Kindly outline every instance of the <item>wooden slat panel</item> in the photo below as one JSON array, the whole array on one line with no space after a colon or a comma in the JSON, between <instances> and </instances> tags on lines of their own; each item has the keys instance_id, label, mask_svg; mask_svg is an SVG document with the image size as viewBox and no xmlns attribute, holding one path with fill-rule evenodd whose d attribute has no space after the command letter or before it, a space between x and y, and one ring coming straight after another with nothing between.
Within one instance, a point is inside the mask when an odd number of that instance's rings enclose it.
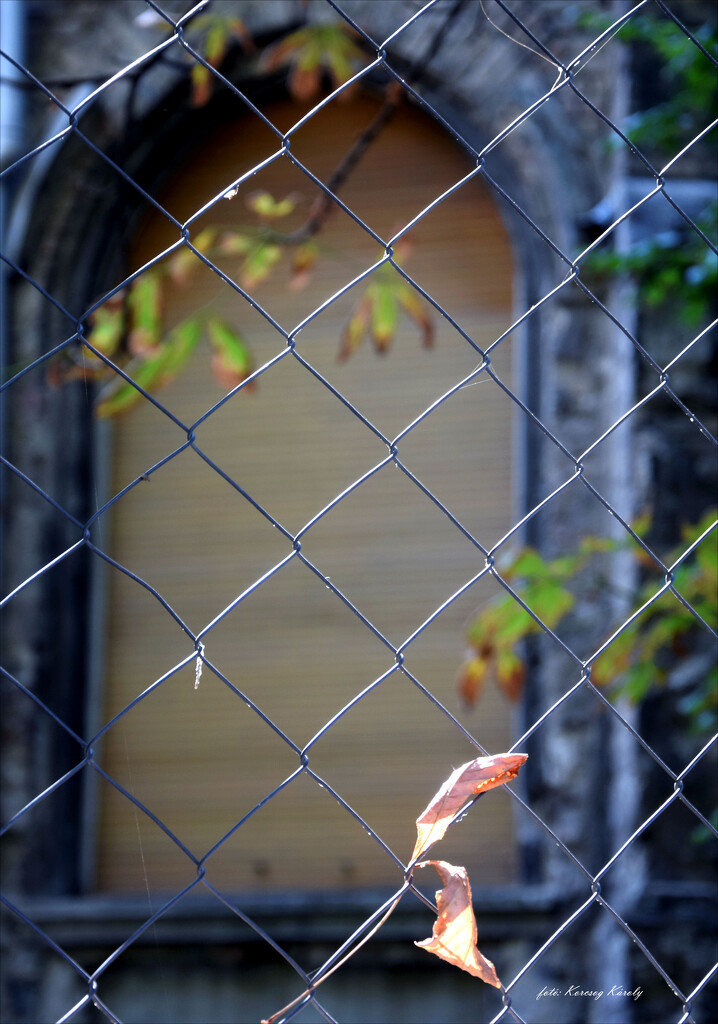
<instances>
[{"instance_id":1,"label":"wooden slat panel","mask_svg":"<svg viewBox=\"0 0 718 1024\"><path fill-rule=\"evenodd\" d=\"M208 669L195 693L191 665L173 675L115 726L104 741L103 765L171 828L198 856L203 854L299 765L296 753ZM249 595L206 636L208 658L301 748L352 698L393 666L391 651L296 558ZM192 451L185 451L114 506L108 541L113 557L153 585L196 632L292 550L285 538ZM387 456L385 445L289 355L263 377L255 395L238 395L197 429L198 445L290 531L296 532L347 486ZM308 530L301 551L333 581L391 643L399 644L483 566L481 554L401 471L389 464ZM413 846L414 819L450 769L476 753L447 719L407 678L394 672L352 708L310 749L310 765L404 858ZM260 886L329 887L399 883L398 868L327 791L304 775L253 816L208 862L209 879L229 890ZM488 547L510 524L511 405L489 380L461 391L404 437L400 459ZM301 331L297 349L390 439L478 364L477 354L438 313L435 350L422 352L415 327L403 323L391 352L381 360L366 347L345 365L335 362L340 331L361 290L353 290ZM510 323L511 255L501 220L479 181L471 181L418 224L407 268L481 346L489 344ZM341 195L376 231L389 235L468 171L462 155L432 122L408 107L373 146ZM117 572L110 577L105 716L109 718L191 651L187 638L153 598ZM194 871L156 826L135 815L131 806L103 788L98 859L98 885L115 890L175 887L190 880ZM285 269L256 291L256 299L288 330L377 257L378 246L344 214L336 214L320 238L326 251L311 286L299 294L288 289ZM182 219L277 146L249 118L223 129L189 161L159 199ZM444 612L406 651L407 668L461 718L454 682L466 618L493 590L483 581ZM509 799L494 793L447 840L442 854L480 866L482 881L507 881L514 871ZM114 425L113 487L118 490L185 440L178 427L146 403ZM292 151L323 179L376 109L376 101L364 97L348 105L332 105L297 134ZM260 363L283 349L281 336L208 271L172 297L167 315L178 319L195 305L208 303L245 332ZM159 396L187 424L222 396L201 350L188 369ZM488 749L502 750L510 743L508 707L490 690L465 723ZM301 222L315 191L284 158L254 178L250 187L303 194ZM138 234L136 266L175 240L174 229L161 217L151 216ZM203 223L245 224L247 211L240 196L207 214ZM298 116L294 104L281 104L267 113L286 128ZM505 343L495 353L494 367L510 381L510 349Z\"/></svg>"}]
</instances>

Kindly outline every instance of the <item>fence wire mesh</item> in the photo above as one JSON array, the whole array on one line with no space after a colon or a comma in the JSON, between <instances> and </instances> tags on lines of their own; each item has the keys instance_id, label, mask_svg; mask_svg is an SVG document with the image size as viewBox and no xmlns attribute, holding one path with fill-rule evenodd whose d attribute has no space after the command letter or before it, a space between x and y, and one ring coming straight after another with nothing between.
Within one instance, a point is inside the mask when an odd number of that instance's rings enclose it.
<instances>
[{"instance_id":1,"label":"fence wire mesh","mask_svg":"<svg viewBox=\"0 0 718 1024\"><path fill-rule=\"evenodd\" d=\"M46 84L11 49L9 31L3 46L3 83L12 93L43 99L53 116L53 126L3 168L1 179L8 190L15 190L37 167L47 174L46 158L71 140L85 147L125 189L125 202L149 204L172 234L172 241L83 308L74 308L53 294L52 274L42 281L34 277L12 237L3 257L8 285L22 284L39 294L64 324L64 331L43 336L41 355L18 365L16 356L6 358L11 368L3 384L4 396L11 400L29 374L51 375L63 355L79 374L90 365L116 381L114 394L137 393L176 427L177 445L85 516L55 498L51 490L33 478L31 461L16 465L3 455L2 461L14 482L30 489L68 524L74 540L44 559L45 543L34 546L34 567L11 585L0 606L8 609L52 575L56 568L81 552L148 592L184 633L185 641L177 644L177 661L158 678L141 682L134 698L100 727L82 734L52 708L53 701L43 699L23 674L22 657L10 656L2 677L22 698L27 720L46 715L62 730L75 750L72 766L43 789L28 795L22 806L5 816L1 834L7 839L23 835L32 825L32 812L44 802L49 801L75 777L94 774L133 805L139 815L152 821L191 864L194 876L189 883L169 896L164 903L91 968L80 963L87 960L62 947L33 916L26 894L12 888L1 896L8 911L71 968L86 990L77 1004L55 1006L57 1021L77 1020L92 1006L102 1019L117 1021L121 1018L102 992L105 973L193 890L202 890L220 902L278 954L296 974L297 993L306 988L309 993L280 1018L289 1021L310 1006L321 1019L335 1022L330 995L325 998L320 982L370 932L397 897L405 893L435 910L432 900L419 888L411 865L375 831L370 817L361 812L312 765L313 750L349 711L388 681L401 677L437 709L461 739L481 754L490 753L468 725L410 670L410 649L438 618L482 581L490 579L532 619L534 632L563 657L564 679L535 715L527 714L511 749L520 750L539 737L559 711L576 693L590 693L614 722L620 725L670 783L670 794L649 813L637 816L625 841L610 848L598 871L584 864L555 821L535 809L531 795L515 786L509 789L517 820L532 822L583 881L567 915L555 924L497 995L492 1020L532 1021L530 1004L516 1005L514 994L522 980L537 968L555 944L580 929L597 907L616 924L640 952L645 964L663 980L672 1001L671 1019L680 1022L698 1021L696 1002L715 977L717 965L708 971L677 980L673 969L642 936L620 898L606 897L605 884L618 862L639 845L642 837L672 806L680 803L715 840L718 835L709 811L687 795L685 787L692 774L716 752L716 736L702 738L685 764L672 764L642 732L641 725L624 699L614 697L611 690L591 680L596 661L614 645L623 643L632 628L650 619L659 601L669 593L675 600L675 607L688 613L702 632L715 641L715 623L710 621L709 596L702 603L682 590L683 569L696 557L705 557L715 540L715 522L685 543L680 553L667 559L664 548L648 543L645 533L612 494L607 496L592 476L590 466L603 457L613 458L611 445L638 416L666 399L686 416L692 430L716 448L710 420L682 398L681 369L700 347L710 345L715 324L702 323L690 336L676 332L674 349L667 360L659 360L636 331L629 305L611 302L616 293L603 291L590 272L593 258L635 221L647 203L657 224L656 202L662 202L679 217L690 241L681 244L700 248L704 268L709 266L717 251L709 231L675 186L675 171L689 161L715 127L711 110L699 110L700 128L675 150L671 159L659 165L633 137L582 88L582 73L599 54L618 49L652 18L680 34L680 52L670 59L686 61L686 54L699 53L714 75L716 63L706 36L686 24L663 0L645 0L633 5L607 5L585 5L584 11L593 17L591 40L578 52L567 55L554 34L542 30L540 6L496 1L492 4L434 1L424 4L384 4L381 23L391 22L391 29L382 39L372 34L369 4L326 2L292 8L287 22L296 24L306 10L321 24L338 24L350 30L362 55L346 75L329 66L331 81L328 91L286 130L282 130L263 112L262 104L240 86L206 39L192 35L193 24L211 12L225 19L229 7L203 1L182 12L145 0L145 20L163 28L161 41L106 78L84 86L84 94L78 102L67 102L66 83ZM210 882L206 868L218 851L261 810L283 793L290 793L301 778L319 784L366 831L403 876L402 885L377 904L356 929L313 969L301 963L258 921L244 909L241 901ZM104 739L124 718L188 665L195 670L195 687L207 687L214 679L252 710L258 730L272 730L294 759L294 768L278 785L268 787L263 797L208 850L194 850L181 831L174 829L102 766L98 752ZM184 455L198 458L232 488L237 502L247 502L283 537L284 553L204 624L185 620L158 588L123 564L99 540L98 525L111 509L119 519L131 494ZM242 611L243 604L292 563L314 577L386 651L386 669L376 678L370 679L337 711L328 711L328 718L308 742L279 726L256 699L212 661L213 630L230 614ZM193 255L215 278L268 324L281 346L255 368L248 367L227 393L191 422L185 422L155 388L151 372L137 372L138 363L119 360L115 350L103 346L100 334L91 326L112 301L121 303L134 283L179 254ZM384 455L326 502L319 502L300 530L289 528L278 511L264 503L233 470L217 462L203 447L201 428L228 404L247 400L242 393L268 378L285 362L313 378L337 405L337 415L349 415L384 446ZM449 593L429 615L414 622L409 633L399 643L350 592L346 592L304 551L312 530L378 474L394 467L415 491L417 501L429 500L452 530L459 532L473 547L479 560L459 588ZM221 191L183 220L159 203L156 192L133 177L120 153L104 151L84 125L87 116L108 90L127 82L132 93L139 93L142 77L149 68L165 69L169 75L194 75L194 88L219 89L241 116L258 120L273 137L275 146L260 163L244 169L239 176L225 182ZM266 168L278 163L289 163L321 196L313 209L318 225L328 209L341 210L380 253L294 325L280 322L263 304L260 292L239 275L232 276L199 237L202 217L213 212L222 219L228 198ZM362 400L344 393L340 376L313 364L311 350L303 349L301 334L346 297L375 282L391 267L407 290L408 303L421 301L434 317L451 326L475 356L475 368L433 397L427 406L395 433L389 433L366 413ZM305 127L326 108L341 101L348 92L374 80L380 72L390 84L391 103L410 102L444 128L463 150L469 168L463 177L434 195L409 222L397 226L391 235L380 234L342 198L343 177L351 172L348 166L335 179L323 180L296 153ZM462 314L441 304L405 266L401 254L405 237L439 206L474 180L480 180L501 207L521 223L521 230L531 234L548 262L555 260L563 267L552 286L516 315L488 345L480 345L463 325ZM480 530L467 528L460 516L412 470L411 458L404 458L402 447L416 427L448 408L467 387L484 380L511 401L516 423L528 424L563 463L562 477L555 479L551 488L521 509L514 522L507 521L502 537L490 543ZM515 576L502 570L502 557L518 542L524 540L531 523L540 515L566 515L577 491L599 505L612 517L620 538L638 552L657 580L652 591L624 611L621 622L610 627L610 635L588 654L573 634L565 634L541 608L535 606ZM543 315L570 290L578 291L600 314L626 345L622 353L627 367L639 357L642 368L638 393L578 451L566 423L543 419L522 388L495 369L497 353ZM600 158L607 166L615 153L626 153L641 170L645 191L595 213L592 237L574 249L556 241L543 227L539 216L528 210L523 193L514 195L495 168L504 143L540 113L549 118L559 97L568 92L583 111L590 111L607 140ZM511 36L510 49L524 46L551 68L552 84L531 97L523 109L510 109L500 130L478 148L441 104L430 102L431 63L443 47L454 45L452 31L467 12L495 31L495 38ZM413 61L399 56L401 41L420 28L425 32L411 50ZM22 442L17 425L9 417L8 452L16 451ZM22 312L13 309L8 332L22 331ZM251 31L252 9L231 6L231 17L246 17ZM58 452L69 447L72 429L68 424L67 437L55 439ZM614 365L606 370L609 381L618 381L622 368ZM138 12L123 5L122 16L132 21ZM583 379L581 386L588 392L598 386L595 380ZM242 47L249 44L242 37L243 27L233 23ZM267 1015L276 1010L270 991L267 995ZM444 458L460 460L460 453L447 451ZM29 408L23 415L30 417L42 414ZM417 813L425 794L417 793ZM603 180L605 195L614 183ZM365 329L367 312L356 326ZM616 791L607 798L620 801L622 796ZM8 637L8 652L18 637ZM204 529L212 531L210 514ZM645 888L650 894L652 882L648 877ZM230 348L219 349L227 360ZM365 137L361 145L368 147L372 139ZM422 550L416 550L416 560L422 560ZM526 349L518 348L519 363ZM656 57L655 76L660 74ZM61 47L61 39L50 44ZM467 446L476 440L466 437ZM407 812L410 824L415 815ZM568 771L581 770L573 764Z\"/></svg>"}]
</instances>

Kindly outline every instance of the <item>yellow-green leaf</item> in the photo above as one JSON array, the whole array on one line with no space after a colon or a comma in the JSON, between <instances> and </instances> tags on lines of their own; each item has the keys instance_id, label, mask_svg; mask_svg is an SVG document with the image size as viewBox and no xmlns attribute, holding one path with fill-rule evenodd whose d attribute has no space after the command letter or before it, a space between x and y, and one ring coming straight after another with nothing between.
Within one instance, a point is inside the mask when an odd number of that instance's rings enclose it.
<instances>
[{"instance_id":1,"label":"yellow-green leaf","mask_svg":"<svg viewBox=\"0 0 718 1024\"><path fill-rule=\"evenodd\" d=\"M207 34L203 49L204 49L204 57L207 62L214 67L218 67L226 53L228 38L230 31L230 23L225 17L219 17L212 25Z\"/></svg>"},{"instance_id":2,"label":"yellow-green leaf","mask_svg":"<svg viewBox=\"0 0 718 1024\"><path fill-rule=\"evenodd\" d=\"M397 298L402 308L421 330L423 347L428 348L433 345L434 336L433 323L427 306L416 291L405 282L401 282L396 289Z\"/></svg>"},{"instance_id":3,"label":"yellow-green leaf","mask_svg":"<svg viewBox=\"0 0 718 1024\"><path fill-rule=\"evenodd\" d=\"M508 580L512 580L518 577L535 576L545 575L547 571L547 566L544 560L534 548L526 547L519 552L513 563L502 575Z\"/></svg>"},{"instance_id":4,"label":"yellow-green leaf","mask_svg":"<svg viewBox=\"0 0 718 1024\"><path fill-rule=\"evenodd\" d=\"M397 303L392 286L383 282L376 282L369 286L368 293L371 300L371 331L376 350L381 353L385 352L391 343L395 333L398 317Z\"/></svg>"},{"instance_id":5,"label":"yellow-green leaf","mask_svg":"<svg viewBox=\"0 0 718 1024\"><path fill-rule=\"evenodd\" d=\"M496 641L506 646L519 642L529 635L540 631L540 627L522 605L509 596L500 600L496 607L494 635Z\"/></svg>"},{"instance_id":6,"label":"yellow-green leaf","mask_svg":"<svg viewBox=\"0 0 718 1024\"><path fill-rule=\"evenodd\" d=\"M128 297L131 325L129 341L131 351L135 354L141 355L153 349L159 342L161 334L161 320L162 290L159 272L155 270L146 272L132 283Z\"/></svg>"},{"instance_id":7,"label":"yellow-green leaf","mask_svg":"<svg viewBox=\"0 0 718 1024\"><path fill-rule=\"evenodd\" d=\"M350 357L356 349L360 345L367 327L371 310L371 303L366 294L360 302L343 330L338 356L339 361L344 361Z\"/></svg>"},{"instance_id":8,"label":"yellow-green leaf","mask_svg":"<svg viewBox=\"0 0 718 1024\"><path fill-rule=\"evenodd\" d=\"M224 255L246 255L251 249L254 243L249 236L241 233L233 232L226 232L220 239L218 247L220 252Z\"/></svg>"},{"instance_id":9,"label":"yellow-green leaf","mask_svg":"<svg viewBox=\"0 0 718 1024\"><path fill-rule=\"evenodd\" d=\"M167 357L162 367L162 374L160 383L165 383L180 370L196 347L202 333L201 324L195 318L182 322L173 329L164 343L168 350Z\"/></svg>"},{"instance_id":10,"label":"yellow-green leaf","mask_svg":"<svg viewBox=\"0 0 718 1024\"><path fill-rule=\"evenodd\" d=\"M250 289L264 281L270 274L273 268L281 257L281 248L277 245L269 243L262 243L257 245L249 252L242 265L241 272L241 282L244 288Z\"/></svg>"},{"instance_id":11,"label":"yellow-green leaf","mask_svg":"<svg viewBox=\"0 0 718 1024\"><path fill-rule=\"evenodd\" d=\"M473 707L481 695L488 670L488 661L482 657L475 657L465 661L460 670L457 684L460 696L468 708Z\"/></svg>"},{"instance_id":12,"label":"yellow-green leaf","mask_svg":"<svg viewBox=\"0 0 718 1024\"><path fill-rule=\"evenodd\" d=\"M243 381L251 374L253 367L253 362L251 354L239 333L234 330L227 322L219 318L213 318L207 322L207 326L210 342L214 350L212 361L212 370L218 381L229 389L234 388Z\"/></svg>"},{"instance_id":13,"label":"yellow-green leaf","mask_svg":"<svg viewBox=\"0 0 718 1024\"><path fill-rule=\"evenodd\" d=\"M209 101L212 90L212 75L208 68L197 62L193 64L191 71L191 81L192 87L191 104L195 107L200 107L205 105Z\"/></svg>"},{"instance_id":14,"label":"yellow-green leaf","mask_svg":"<svg viewBox=\"0 0 718 1024\"><path fill-rule=\"evenodd\" d=\"M123 380L121 384L105 398L101 399L96 409L96 415L100 418L107 418L126 411L140 399L142 393L131 384ZM134 382L146 391L150 392L160 376L163 364L168 357L166 350L160 349L140 363L138 367L132 375Z\"/></svg>"},{"instance_id":15,"label":"yellow-green leaf","mask_svg":"<svg viewBox=\"0 0 718 1024\"><path fill-rule=\"evenodd\" d=\"M121 304L107 304L98 308L90 318L92 327L87 339L89 343L106 356L111 357L117 349L123 337L124 325L123 309Z\"/></svg>"},{"instance_id":16,"label":"yellow-green leaf","mask_svg":"<svg viewBox=\"0 0 718 1024\"><path fill-rule=\"evenodd\" d=\"M199 267L200 263L199 259L189 246L184 246L171 257L168 264L170 277L176 284L184 284L190 276L191 272ZM216 228L209 227L202 230L192 241L192 245L200 252L204 254L208 251L216 239L218 232Z\"/></svg>"},{"instance_id":17,"label":"yellow-green leaf","mask_svg":"<svg viewBox=\"0 0 718 1024\"><path fill-rule=\"evenodd\" d=\"M270 71L287 64L292 64L289 80L289 89L294 98L303 101L310 100L319 89L322 69L328 72L335 86L341 85L351 77L353 72L353 62L363 56L362 51L348 35L345 27L340 23L335 24L310 25L293 32L265 52L259 66L264 70Z\"/></svg>"},{"instance_id":18,"label":"yellow-green leaf","mask_svg":"<svg viewBox=\"0 0 718 1024\"><path fill-rule=\"evenodd\" d=\"M551 580L547 579L536 583L526 588L522 595L525 602L549 628L553 629L575 604L575 596L565 588Z\"/></svg>"},{"instance_id":19,"label":"yellow-green leaf","mask_svg":"<svg viewBox=\"0 0 718 1024\"><path fill-rule=\"evenodd\" d=\"M256 191L249 194L246 199L246 206L262 218L269 220L277 219L288 215L295 209L296 199L292 194L278 201L268 191Z\"/></svg>"},{"instance_id":20,"label":"yellow-green leaf","mask_svg":"<svg viewBox=\"0 0 718 1024\"><path fill-rule=\"evenodd\" d=\"M137 358L127 369L135 383L150 393L156 388L166 383L180 370L196 346L201 334L201 325L195 320L188 320L174 328L163 343L155 348L148 356ZM135 404L142 396L135 386L118 377L116 384L111 385L105 397L101 398L96 410L96 415L101 418L106 418L125 412Z\"/></svg>"}]
</instances>

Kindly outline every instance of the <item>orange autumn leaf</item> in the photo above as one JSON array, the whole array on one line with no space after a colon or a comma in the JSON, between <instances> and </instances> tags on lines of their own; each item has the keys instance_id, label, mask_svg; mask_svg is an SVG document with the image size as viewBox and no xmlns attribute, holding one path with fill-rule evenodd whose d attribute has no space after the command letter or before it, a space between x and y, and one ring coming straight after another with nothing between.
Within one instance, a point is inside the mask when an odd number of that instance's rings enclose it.
<instances>
[{"instance_id":1,"label":"orange autumn leaf","mask_svg":"<svg viewBox=\"0 0 718 1024\"><path fill-rule=\"evenodd\" d=\"M461 766L452 773L417 820L417 840L410 860L418 858L432 845L444 836L454 816L468 800L474 796L507 782L516 777L520 768L529 755L521 753L505 753L486 757L479 757Z\"/></svg>"},{"instance_id":2,"label":"orange autumn leaf","mask_svg":"<svg viewBox=\"0 0 718 1024\"><path fill-rule=\"evenodd\" d=\"M517 702L521 695L525 676L525 665L521 658L511 650L501 650L497 656L496 671L496 679L501 690L511 702Z\"/></svg>"},{"instance_id":3,"label":"orange autumn leaf","mask_svg":"<svg viewBox=\"0 0 718 1024\"><path fill-rule=\"evenodd\" d=\"M485 658L474 657L466 660L460 670L457 682L459 693L465 706L472 709L482 692L487 673L488 663Z\"/></svg>"},{"instance_id":4,"label":"orange autumn leaf","mask_svg":"<svg viewBox=\"0 0 718 1024\"><path fill-rule=\"evenodd\" d=\"M444 887L436 892L437 914L431 937L415 943L415 945L462 969L499 989L501 984L492 962L483 956L477 946L477 927L472 905L471 890L466 869L441 861L420 862L416 867L433 866L441 877Z\"/></svg>"},{"instance_id":5,"label":"orange autumn leaf","mask_svg":"<svg viewBox=\"0 0 718 1024\"><path fill-rule=\"evenodd\" d=\"M417 292L407 285L397 288L397 297L400 305L404 311L416 324L420 328L422 335L422 343L424 348L432 348L434 343L434 325L425 303L422 300Z\"/></svg>"},{"instance_id":6,"label":"orange autumn leaf","mask_svg":"<svg viewBox=\"0 0 718 1024\"><path fill-rule=\"evenodd\" d=\"M292 261L289 288L293 291L298 291L304 288L309 282L320 252L318 244L310 240L299 245L294 254Z\"/></svg>"}]
</instances>

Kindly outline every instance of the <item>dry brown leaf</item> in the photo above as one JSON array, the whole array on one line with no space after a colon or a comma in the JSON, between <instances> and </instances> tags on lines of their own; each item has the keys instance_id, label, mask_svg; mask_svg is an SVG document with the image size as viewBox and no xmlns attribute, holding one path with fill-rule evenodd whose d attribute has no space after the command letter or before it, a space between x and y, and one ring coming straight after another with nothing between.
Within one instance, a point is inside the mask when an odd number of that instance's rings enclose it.
<instances>
[{"instance_id":1,"label":"dry brown leaf","mask_svg":"<svg viewBox=\"0 0 718 1024\"><path fill-rule=\"evenodd\" d=\"M418 858L432 845L443 837L453 817L471 797L507 782L516 777L520 768L529 755L521 753L504 753L485 757L479 757L461 766L452 773L417 820L417 839L411 860Z\"/></svg>"},{"instance_id":2,"label":"dry brown leaf","mask_svg":"<svg viewBox=\"0 0 718 1024\"><path fill-rule=\"evenodd\" d=\"M477 927L472 905L471 890L466 869L441 861L431 861L417 863L418 868L433 866L442 879L443 888L435 892L438 912L431 937L414 944L498 988L502 985L496 973L493 963L482 955L477 946Z\"/></svg>"}]
</instances>

